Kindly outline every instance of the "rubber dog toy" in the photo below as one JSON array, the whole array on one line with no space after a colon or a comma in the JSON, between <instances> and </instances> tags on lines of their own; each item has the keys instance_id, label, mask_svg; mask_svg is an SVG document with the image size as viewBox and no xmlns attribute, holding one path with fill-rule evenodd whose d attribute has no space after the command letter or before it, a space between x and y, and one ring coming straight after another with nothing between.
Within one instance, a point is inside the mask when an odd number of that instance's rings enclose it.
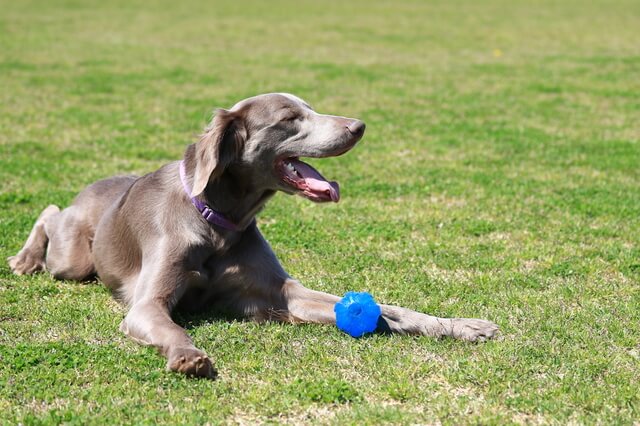
<instances>
[{"instance_id":1,"label":"rubber dog toy","mask_svg":"<svg viewBox=\"0 0 640 426\"><path fill-rule=\"evenodd\" d=\"M334 309L336 316L336 325L341 330L355 338L359 338L365 334L375 331L381 313L381 309L370 294L366 292L347 292L343 298L335 304Z\"/></svg>"}]
</instances>

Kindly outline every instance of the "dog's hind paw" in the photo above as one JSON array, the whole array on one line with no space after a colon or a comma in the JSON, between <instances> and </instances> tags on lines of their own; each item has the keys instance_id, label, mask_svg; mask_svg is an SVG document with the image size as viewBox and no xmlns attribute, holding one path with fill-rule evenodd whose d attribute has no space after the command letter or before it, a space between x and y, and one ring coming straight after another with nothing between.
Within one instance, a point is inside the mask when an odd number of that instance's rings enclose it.
<instances>
[{"instance_id":1,"label":"dog's hind paw","mask_svg":"<svg viewBox=\"0 0 640 426\"><path fill-rule=\"evenodd\" d=\"M172 349L169 354L167 366L167 370L183 373L188 376L197 377L202 377L211 379L215 379L217 376L217 372L213 366L211 361L205 353L195 348L185 348L181 347Z\"/></svg>"},{"instance_id":2,"label":"dog's hind paw","mask_svg":"<svg viewBox=\"0 0 640 426\"><path fill-rule=\"evenodd\" d=\"M10 267L13 273L17 275L25 275L32 274L38 271L44 270L44 259L40 256L34 256L28 251L23 250L14 256L7 258Z\"/></svg>"},{"instance_id":3,"label":"dog's hind paw","mask_svg":"<svg viewBox=\"0 0 640 426\"><path fill-rule=\"evenodd\" d=\"M486 320L476 319L457 318L452 320L453 324L452 337L463 340L474 342L483 341L494 338L498 332L499 328L495 323Z\"/></svg>"}]
</instances>

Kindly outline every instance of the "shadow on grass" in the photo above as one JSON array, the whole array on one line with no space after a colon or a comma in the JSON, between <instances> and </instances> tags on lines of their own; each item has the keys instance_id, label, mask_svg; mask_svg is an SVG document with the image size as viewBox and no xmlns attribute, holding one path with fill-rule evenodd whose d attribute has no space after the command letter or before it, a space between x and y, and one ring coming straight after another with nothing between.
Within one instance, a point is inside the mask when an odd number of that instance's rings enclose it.
<instances>
[{"instance_id":1,"label":"shadow on grass","mask_svg":"<svg viewBox=\"0 0 640 426\"><path fill-rule=\"evenodd\" d=\"M185 308L178 305L171 315L176 324L188 330L196 328L214 322L251 322L251 320L236 314L228 310L220 309L216 307L211 307L194 310L185 309Z\"/></svg>"}]
</instances>

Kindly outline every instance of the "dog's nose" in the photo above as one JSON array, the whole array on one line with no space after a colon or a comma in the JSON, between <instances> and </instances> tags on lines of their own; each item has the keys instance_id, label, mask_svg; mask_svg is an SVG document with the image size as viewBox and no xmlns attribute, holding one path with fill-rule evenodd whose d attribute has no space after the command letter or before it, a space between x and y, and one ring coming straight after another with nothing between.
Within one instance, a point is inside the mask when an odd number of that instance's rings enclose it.
<instances>
[{"instance_id":1,"label":"dog's nose","mask_svg":"<svg viewBox=\"0 0 640 426\"><path fill-rule=\"evenodd\" d=\"M359 120L352 120L349 125L347 125L349 132L355 136L359 136L363 134L366 126L365 123Z\"/></svg>"}]
</instances>

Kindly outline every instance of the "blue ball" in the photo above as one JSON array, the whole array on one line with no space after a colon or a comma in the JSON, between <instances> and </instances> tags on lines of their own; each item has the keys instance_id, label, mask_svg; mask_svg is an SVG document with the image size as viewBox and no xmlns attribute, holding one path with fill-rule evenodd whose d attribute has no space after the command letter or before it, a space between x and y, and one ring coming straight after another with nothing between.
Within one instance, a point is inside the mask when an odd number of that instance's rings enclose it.
<instances>
[{"instance_id":1,"label":"blue ball","mask_svg":"<svg viewBox=\"0 0 640 426\"><path fill-rule=\"evenodd\" d=\"M369 293L363 292L347 292L343 298L334 306L334 311L336 315L336 324L338 328L355 338L358 338L367 333L375 331L381 312L380 308Z\"/></svg>"}]
</instances>

